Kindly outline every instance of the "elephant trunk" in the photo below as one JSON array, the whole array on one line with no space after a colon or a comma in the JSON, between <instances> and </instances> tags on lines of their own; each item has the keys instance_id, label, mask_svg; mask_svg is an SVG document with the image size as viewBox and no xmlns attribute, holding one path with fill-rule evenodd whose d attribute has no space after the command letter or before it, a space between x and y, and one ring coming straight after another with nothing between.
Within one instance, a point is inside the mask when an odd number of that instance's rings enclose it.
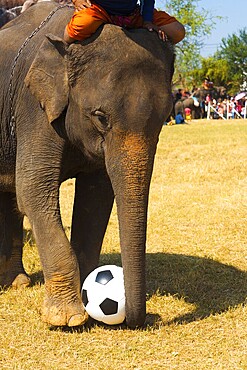
<instances>
[{"instance_id":1,"label":"elephant trunk","mask_svg":"<svg viewBox=\"0 0 247 370\"><path fill-rule=\"evenodd\" d=\"M115 195L119 223L121 254L124 273L124 277L126 301L126 319L128 326L132 327L143 326L146 315L146 294L145 261L147 213L149 189L157 140L149 139L136 134L127 134L114 151L117 155L106 158L107 167Z\"/></svg>"}]
</instances>

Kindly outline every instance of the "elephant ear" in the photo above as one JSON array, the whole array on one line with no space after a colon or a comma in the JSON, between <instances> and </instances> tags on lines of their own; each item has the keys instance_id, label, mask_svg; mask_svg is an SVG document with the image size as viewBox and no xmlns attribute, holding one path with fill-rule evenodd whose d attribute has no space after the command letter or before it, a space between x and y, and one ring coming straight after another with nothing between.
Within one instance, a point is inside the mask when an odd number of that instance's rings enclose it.
<instances>
[{"instance_id":1,"label":"elephant ear","mask_svg":"<svg viewBox=\"0 0 247 370\"><path fill-rule=\"evenodd\" d=\"M35 96L46 113L49 123L51 123L60 116L68 104L68 96L69 92L68 79L65 55L66 57L68 45L61 39L52 35L47 35L38 51L36 56L25 78L25 83L32 93Z\"/></svg>"}]
</instances>

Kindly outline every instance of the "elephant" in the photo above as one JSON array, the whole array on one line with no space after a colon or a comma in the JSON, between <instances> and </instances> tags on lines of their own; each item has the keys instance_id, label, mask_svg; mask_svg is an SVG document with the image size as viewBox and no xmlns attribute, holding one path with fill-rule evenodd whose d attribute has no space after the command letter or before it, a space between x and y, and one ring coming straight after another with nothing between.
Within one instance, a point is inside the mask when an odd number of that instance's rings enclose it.
<instances>
[{"instance_id":1,"label":"elephant","mask_svg":"<svg viewBox=\"0 0 247 370\"><path fill-rule=\"evenodd\" d=\"M19 287L30 285L30 278L24 270L22 259L23 235L23 215L28 217L37 246L44 275L44 298L42 318L46 323L56 326L81 326L88 320L81 298L80 290L85 277L98 266L102 243L114 201L116 201L119 226L119 236L123 269L126 301L126 324L131 328L143 326L146 315L146 294L145 261L148 197L157 143L164 119L172 109L171 81L174 68L174 52L172 44L160 40L157 34L143 29L129 30L113 25L107 24L97 30L91 38L68 45L63 39L64 28L73 14L73 8L51 2L41 2L30 8L2 28L0 32L1 54L0 58L1 70L0 122L1 126L0 153L0 285ZM62 225L59 202L59 190L61 183L70 178L76 178L70 241L66 235Z\"/></svg>"},{"instance_id":2,"label":"elephant","mask_svg":"<svg viewBox=\"0 0 247 370\"><path fill-rule=\"evenodd\" d=\"M213 86L212 88L208 88L202 87L199 88L194 91L193 96L197 98L200 101L205 101L207 95L209 95L211 99L216 99L216 100L220 99L222 100L227 98L227 89L223 86Z\"/></svg>"},{"instance_id":3,"label":"elephant","mask_svg":"<svg viewBox=\"0 0 247 370\"><path fill-rule=\"evenodd\" d=\"M176 102L174 106L174 112L176 116L179 112L180 112L184 114L184 109L186 108L190 108L191 110L191 114L193 119L196 119L201 118L201 110L200 101L196 100L191 97L189 97L187 98L181 99Z\"/></svg>"},{"instance_id":4,"label":"elephant","mask_svg":"<svg viewBox=\"0 0 247 370\"><path fill-rule=\"evenodd\" d=\"M199 103L200 111L201 109L200 115L201 116L197 118L206 118L206 109L205 105L207 95L209 95L211 100L216 99L214 100L218 101L226 99L227 95L227 89L223 86L212 86L211 88L207 88L203 87L196 89L193 94L193 97L196 98Z\"/></svg>"},{"instance_id":5,"label":"elephant","mask_svg":"<svg viewBox=\"0 0 247 370\"><path fill-rule=\"evenodd\" d=\"M227 91L225 87L223 86L214 86L216 87L209 88L207 89L203 87L199 88L196 89L190 97L180 99L175 102L174 107L174 111L175 115L179 112L180 112L184 113L184 109L186 108L190 108L191 110L193 120L194 119L205 118L205 103L206 97L209 93L211 99L216 99L216 100L220 99L222 100L226 98L227 96Z\"/></svg>"}]
</instances>

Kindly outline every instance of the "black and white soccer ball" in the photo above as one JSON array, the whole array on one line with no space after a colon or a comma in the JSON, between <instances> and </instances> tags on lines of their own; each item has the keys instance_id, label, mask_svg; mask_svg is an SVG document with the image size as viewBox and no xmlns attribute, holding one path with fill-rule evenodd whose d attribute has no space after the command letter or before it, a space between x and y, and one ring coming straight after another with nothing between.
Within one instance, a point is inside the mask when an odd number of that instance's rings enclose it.
<instances>
[{"instance_id":1,"label":"black and white soccer ball","mask_svg":"<svg viewBox=\"0 0 247 370\"><path fill-rule=\"evenodd\" d=\"M106 265L97 268L88 275L83 284L81 292L84 305L87 312L93 319L111 325L121 324L125 318L125 296L123 270L122 267L111 265Z\"/></svg>"}]
</instances>

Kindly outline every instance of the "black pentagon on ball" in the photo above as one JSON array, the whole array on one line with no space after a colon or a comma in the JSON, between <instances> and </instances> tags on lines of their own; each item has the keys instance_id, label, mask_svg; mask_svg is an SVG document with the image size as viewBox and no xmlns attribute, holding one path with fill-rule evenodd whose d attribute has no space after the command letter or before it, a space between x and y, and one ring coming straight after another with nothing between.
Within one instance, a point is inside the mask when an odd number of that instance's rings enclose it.
<instances>
[{"instance_id":1,"label":"black pentagon on ball","mask_svg":"<svg viewBox=\"0 0 247 370\"><path fill-rule=\"evenodd\" d=\"M117 313L118 311L118 303L115 301L108 298L107 298L99 305L101 309L105 316L106 315L112 315Z\"/></svg>"},{"instance_id":2,"label":"black pentagon on ball","mask_svg":"<svg viewBox=\"0 0 247 370\"><path fill-rule=\"evenodd\" d=\"M100 284L105 285L114 278L110 270L106 270L104 271L98 272L97 276L96 277L95 281Z\"/></svg>"},{"instance_id":3,"label":"black pentagon on ball","mask_svg":"<svg viewBox=\"0 0 247 370\"><path fill-rule=\"evenodd\" d=\"M87 306L88 302L87 290L83 289L82 294L82 300L85 307Z\"/></svg>"}]
</instances>

